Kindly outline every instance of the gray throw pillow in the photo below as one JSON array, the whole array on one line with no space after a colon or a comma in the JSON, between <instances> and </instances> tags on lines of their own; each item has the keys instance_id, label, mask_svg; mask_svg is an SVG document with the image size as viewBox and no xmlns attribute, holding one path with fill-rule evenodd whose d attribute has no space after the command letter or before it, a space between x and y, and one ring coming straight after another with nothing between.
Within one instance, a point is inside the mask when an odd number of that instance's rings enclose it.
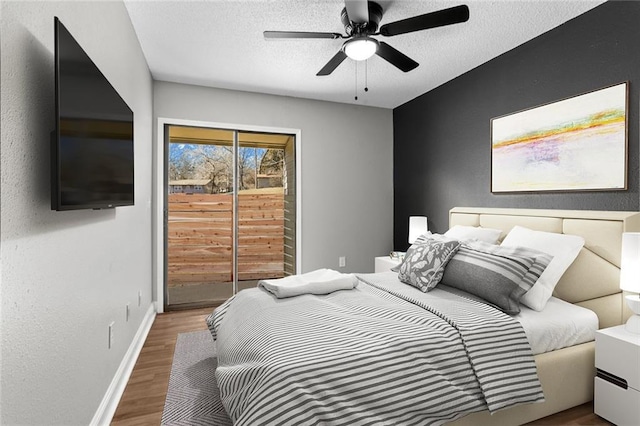
<instances>
[{"instance_id":1,"label":"gray throw pillow","mask_svg":"<svg viewBox=\"0 0 640 426\"><path fill-rule=\"evenodd\" d=\"M446 265L456 252L460 246L460 242L456 240L450 239L440 236L431 236L423 239L418 243L414 243L408 250L398 270L398 276L399 280L415 287L424 292L431 290L440 282Z\"/></svg>"},{"instance_id":2,"label":"gray throw pillow","mask_svg":"<svg viewBox=\"0 0 640 426\"><path fill-rule=\"evenodd\" d=\"M532 286L551 260L549 255L535 250L518 247L507 247L488 244L480 241L475 241L462 244L458 251L448 264L444 272L442 283L461 290L479 297L492 304L508 314L516 314L520 312L519 300Z\"/></svg>"}]
</instances>

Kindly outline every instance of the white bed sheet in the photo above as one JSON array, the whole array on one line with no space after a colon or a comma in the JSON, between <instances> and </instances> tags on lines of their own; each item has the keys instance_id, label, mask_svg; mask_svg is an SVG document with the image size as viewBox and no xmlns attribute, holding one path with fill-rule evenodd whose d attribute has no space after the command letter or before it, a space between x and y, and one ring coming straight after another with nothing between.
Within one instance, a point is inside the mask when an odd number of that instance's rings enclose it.
<instances>
[{"instance_id":1,"label":"white bed sheet","mask_svg":"<svg viewBox=\"0 0 640 426\"><path fill-rule=\"evenodd\" d=\"M596 331L599 325L597 316L593 311L567 302L552 296L543 311L538 312L521 305L521 312L514 317L523 327L534 354L539 354L587 342L594 340Z\"/></svg>"}]
</instances>

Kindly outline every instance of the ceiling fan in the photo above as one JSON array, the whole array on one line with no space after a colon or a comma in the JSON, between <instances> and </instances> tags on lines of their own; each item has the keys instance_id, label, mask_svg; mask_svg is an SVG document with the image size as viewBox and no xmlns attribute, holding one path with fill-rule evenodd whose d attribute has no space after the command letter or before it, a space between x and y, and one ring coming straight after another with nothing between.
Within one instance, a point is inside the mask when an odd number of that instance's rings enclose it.
<instances>
[{"instance_id":1,"label":"ceiling fan","mask_svg":"<svg viewBox=\"0 0 640 426\"><path fill-rule=\"evenodd\" d=\"M341 20L344 26L346 34L326 32L282 31L264 31L264 38L268 39L347 39L341 48L316 75L325 76L330 74L348 57L357 61L365 60L376 54L404 72L410 71L417 67L418 63L383 41L379 41L371 36L383 36L388 37L453 24L465 22L469 19L469 9L465 4L385 24L377 31L383 12L382 7L374 1L360 0L345 0L345 6L341 13Z\"/></svg>"}]
</instances>

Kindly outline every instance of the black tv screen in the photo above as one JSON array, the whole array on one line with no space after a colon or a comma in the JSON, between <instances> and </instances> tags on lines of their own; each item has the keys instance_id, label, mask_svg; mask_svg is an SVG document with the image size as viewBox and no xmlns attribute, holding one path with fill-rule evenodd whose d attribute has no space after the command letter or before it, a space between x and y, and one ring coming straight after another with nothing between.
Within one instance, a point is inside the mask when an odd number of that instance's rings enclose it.
<instances>
[{"instance_id":1,"label":"black tv screen","mask_svg":"<svg viewBox=\"0 0 640 426\"><path fill-rule=\"evenodd\" d=\"M133 112L61 22L55 17L55 78L56 126L51 144L52 199L51 204L53 210L100 209L134 204L134 163Z\"/></svg>"}]
</instances>

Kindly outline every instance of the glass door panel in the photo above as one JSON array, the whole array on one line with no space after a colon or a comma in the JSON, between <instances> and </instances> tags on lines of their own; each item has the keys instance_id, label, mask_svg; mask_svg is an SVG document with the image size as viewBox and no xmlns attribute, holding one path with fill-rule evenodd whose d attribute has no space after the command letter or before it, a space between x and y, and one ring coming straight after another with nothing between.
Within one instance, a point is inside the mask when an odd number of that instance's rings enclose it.
<instances>
[{"instance_id":1,"label":"glass door panel","mask_svg":"<svg viewBox=\"0 0 640 426\"><path fill-rule=\"evenodd\" d=\"M260 279L281 278L288 274L285 265L285 187L287 186L285 160L285 148L293 142L293 136L287 135L243 132L238 134L237 179L238 194L237 198L238 232L238 290L254 287Z\"/></svg>"},{"instance_id":2,"label":"glass door panel","mask_svg":"<svg viewBox=\"0 0 640 426\"><path fill-rule=\"evenodd\" d=\"M170 126L169 132L170 136L168 152L167 265L167 306L198 304L217 304L233 295L233 228L233 202L233 131L179 126Z\"/></svg>"}]
</instances>

